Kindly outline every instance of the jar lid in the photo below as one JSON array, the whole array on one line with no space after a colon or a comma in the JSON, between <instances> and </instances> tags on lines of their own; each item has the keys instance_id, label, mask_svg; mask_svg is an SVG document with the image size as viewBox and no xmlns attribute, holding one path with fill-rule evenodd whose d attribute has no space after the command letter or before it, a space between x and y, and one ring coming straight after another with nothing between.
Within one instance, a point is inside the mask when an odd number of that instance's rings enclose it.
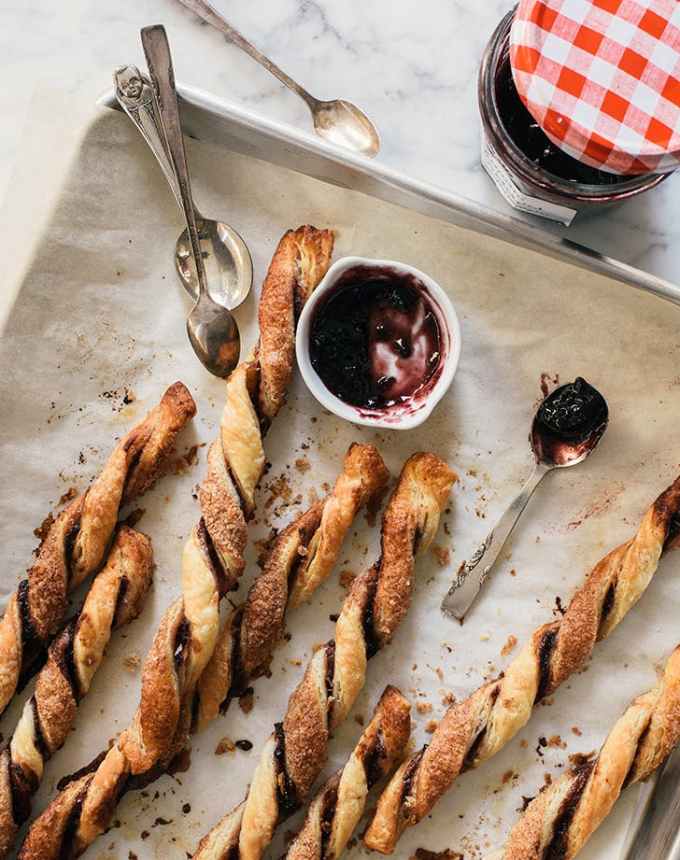
<instances>
[{"instance_id":1,"label":"jar lid","mask_svg":"<svg viewBox=\"0 0 680 860\"><path fill-rule=\"evenodd\" d=\"M680 167L680 2L676 0L520 0L510 32L510 59L515 85L524 104L553 143L571 156L594 167L617 174L668 172Z\"/></svg>"}]
</instances>

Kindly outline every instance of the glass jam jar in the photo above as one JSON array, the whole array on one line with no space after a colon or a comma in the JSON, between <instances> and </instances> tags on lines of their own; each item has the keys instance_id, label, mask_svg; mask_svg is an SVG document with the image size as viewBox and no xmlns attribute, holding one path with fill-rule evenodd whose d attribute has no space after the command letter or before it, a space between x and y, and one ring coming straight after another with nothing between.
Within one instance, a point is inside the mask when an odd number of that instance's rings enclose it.
<instances>
[{"instance_id":1,"label":"glass jam jar","mask_svg":"<svg viewBox=\"0 0 680 860\"><path fill-rule=\"evenodd\" d=\"M501 21L493 34L482 59L478 83L478 97L482 126L482 164L508 203L516 209L569 225L577 214L597 212L608 206L628 199L655 187L671 174L665 173L649 173L631 176L624 176L602 171L574 159L553 144L538 125L521 100L515 86L510 65L509 49L510 31L516 10L511 10Z\"/></svg>"}]
</instances>

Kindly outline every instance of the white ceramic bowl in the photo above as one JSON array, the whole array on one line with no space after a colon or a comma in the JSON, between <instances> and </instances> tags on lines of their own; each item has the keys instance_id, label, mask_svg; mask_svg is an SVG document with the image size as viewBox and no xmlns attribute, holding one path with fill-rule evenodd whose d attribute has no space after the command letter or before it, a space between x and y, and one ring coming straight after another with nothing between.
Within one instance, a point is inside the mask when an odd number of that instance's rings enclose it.
<instances>
[{"instance_id":1,"label":"white ceramic bowl","mask_svg":"<svg viewBox=\"0 0 680 860\"><path fill-rule=\"evenodd\" d=\"M423 423L449 388L457 368L461 350L461 335L459 322L451 301L444 291L431 277L415 268L399 262L387 260L376 260L353 256L339 259L335 262L307 301L299 318L296 339L296 350L297 362L306 385L321 405L338 416L354 423L376 428L395 429L411 429ZM444 357L436 380L432 386L409 401L381 410L373 410L348 404L336 397L325 385L312 365L310 355L310 331L317 307L346 271L356 266L378 269L390 268L400 274L411 275L421 282L438 317Z\"/></svg>"}]
</instances>

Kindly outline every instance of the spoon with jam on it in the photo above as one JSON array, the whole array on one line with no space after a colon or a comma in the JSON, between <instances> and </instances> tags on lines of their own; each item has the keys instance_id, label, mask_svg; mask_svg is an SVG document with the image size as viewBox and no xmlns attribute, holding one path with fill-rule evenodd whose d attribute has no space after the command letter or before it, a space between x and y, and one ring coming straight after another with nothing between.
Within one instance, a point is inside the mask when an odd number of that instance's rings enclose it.
<instances>
[{"instance_id":1,"label":"spoon with jam on it","mask_svg":"<svg viewBox=\"0 0 680 860\"><path fill-rule=\"evenodd\" d=\"M542 401L533 420L530 436L530 442L535 458L534 470L524 486L472 557L461 565L456 577L441 605L442 611L462 622L476 598L535 489L546 474L554 469L573 466L583 461L595 448L605 432L608 422L608 408L604 397L580 376L573 382L560 386Z\"/></svg>"}]
</instances>

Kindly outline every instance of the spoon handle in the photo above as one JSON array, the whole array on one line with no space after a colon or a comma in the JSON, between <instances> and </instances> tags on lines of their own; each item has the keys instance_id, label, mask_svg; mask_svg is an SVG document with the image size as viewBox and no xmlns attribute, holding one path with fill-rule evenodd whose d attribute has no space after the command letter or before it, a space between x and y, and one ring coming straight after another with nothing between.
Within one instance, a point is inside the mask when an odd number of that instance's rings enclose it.
<instances>
[{"instance_id":1,"label":"spoon handle","mask_svg":"<svg viewBox=\"0 0 680 860\"><path fill-rule=\"evenodd\" d=\"M455 579L441 605L442 611L462 622L466 614L471 607L534 491L543 478L554 467L538 462L528 480L481 545L474 553L470 559L462 564Z\"/></svg>"},{"instance_id":2,"label":"spoon handle","mask_svg":"<svg viewBox=\"0 0 680 860\"><path fill-rule=\"evenodd\" d=\"M179 193L179 201L184 213L193 257L197 272L200 295L208 295L206 273L201 249L191 191L190 180L184 145L171 56L166 32L162 25L154 25L141 29L141 39L155 93L162 128L170 160L176 176Z\"/></svg>"},{"instance_id":3,"label":"spoon handle","mask_svg":"<svg viewBox=\"0 0 680 860\"><path fill-rule=\"evenodd\" d=\"M205 0L179 0L185 7L192 11L203 20L227 36L229 40L272 74L287 87L304 99L310 108L314 108L318 103L316 99L277 65L261 52L238 31L226 21L227 20Z\"/></svg>"},{"instance_id":4,"label":"spoon handle","mask_svg":"<svg viewBox=\"0 0 680 860\"><path fill-rule=\"evenodd\" d=\"M114 73L115 94L117 101L139 131L156 158L181 209L182 199L176 174L165 146L163 134L155 107L153 91L149 83L136 66L120 66Z\"/></svg>"}]
</instances>

